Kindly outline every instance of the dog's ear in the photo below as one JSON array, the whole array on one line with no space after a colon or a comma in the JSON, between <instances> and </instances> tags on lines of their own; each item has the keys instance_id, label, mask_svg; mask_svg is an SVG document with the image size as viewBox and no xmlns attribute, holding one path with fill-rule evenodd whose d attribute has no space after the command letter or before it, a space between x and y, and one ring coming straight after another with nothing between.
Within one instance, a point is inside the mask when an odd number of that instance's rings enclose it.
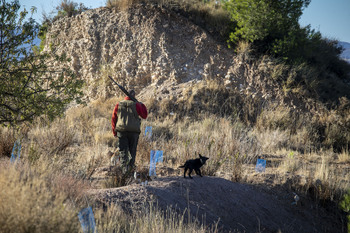
<instances>
[{"instance_id":1,"label":"dog's ear","mask_svg":"<svg viewBox=\"0 0 350 233\"><path fill-rule=\"evenodd\" d=\"M198 153L200 158L204 157L199 153Z\"/></svg>"}]
</instances>

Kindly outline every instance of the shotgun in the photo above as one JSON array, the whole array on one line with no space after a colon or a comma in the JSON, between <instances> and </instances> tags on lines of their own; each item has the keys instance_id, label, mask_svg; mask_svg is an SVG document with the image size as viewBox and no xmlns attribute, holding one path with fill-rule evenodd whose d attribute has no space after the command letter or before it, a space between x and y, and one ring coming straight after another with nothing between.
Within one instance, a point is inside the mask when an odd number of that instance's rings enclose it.
<instances>
[{"instance_id":1,"label":"shotgun","mask_svg":"<svg viewBox=\"0 0 350 233\"><path fill-rule=\"evenodd\" d=\"M135 97L131 96L127 90L122 86L120 85L113 79L112 78L111 76L108 76L112 81L113 82L117 85L122 92L129 97L132 101L137 102L139 102Z\"/></svg>"}]
</instances>

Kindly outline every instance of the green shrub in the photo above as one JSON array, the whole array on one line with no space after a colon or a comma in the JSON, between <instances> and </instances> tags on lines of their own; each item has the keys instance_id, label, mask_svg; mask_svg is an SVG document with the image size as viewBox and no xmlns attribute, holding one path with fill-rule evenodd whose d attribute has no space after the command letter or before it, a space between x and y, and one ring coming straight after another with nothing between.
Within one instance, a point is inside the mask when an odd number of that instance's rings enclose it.
<instances>
[{"instance_id":1,"label":"green shrub","mask_svg":"<svg viewBox=\"0 0 350 233\"><path fill-rule=\"evenodd\" d=\"M344 195L343 199L340 203L340 208L348 214L347 219L348 217L348 233L350 233L350 188L347 193Z\"/></svg>"},{"instance_id":2,"label":"green shrub","mask_svg":"<svg viewBox=\"0 0 350 233\"><path fill-rule=\"evenodd\" d=\"M237 42L242 39L251 42L258 41L263 42L268 46L264 49L268 50L271 44L287 35L291 30L298 27L299 25L298 21L302 13L303 8L308 6L310 2L309 0L294 1L282 0L277 1L243 0L230 0L225 2L225 8L229 13L232 20L237 22L237 26L233 32L231 32L230 37L231 41Z\"/></svg>"}]
</instances>

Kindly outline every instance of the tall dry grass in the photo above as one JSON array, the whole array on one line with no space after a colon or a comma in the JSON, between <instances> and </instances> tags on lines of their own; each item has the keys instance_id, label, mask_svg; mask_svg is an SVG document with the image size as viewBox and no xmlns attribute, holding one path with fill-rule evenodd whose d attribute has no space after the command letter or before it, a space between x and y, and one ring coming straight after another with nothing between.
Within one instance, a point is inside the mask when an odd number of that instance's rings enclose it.
<instances>
[{"instance_id":1,"label":"tall dry grass","mask_svg":"<svg viewBox=\"0 0 350 233\"><path fill-rule=\"evenodd\" d=\"M107 211L98 210L95 215L98 228L97 227L98 232L142 232L146 233L161 232L185 233L190 232L218 232L217 225L209 226L202 225L197 219L188 218L187 213L178 213L169 207L166 211L162 211L152 204L144 203L144 208L138 213L133 216L129 216L124 213L119 206L113 205L108 207Z\"/></svg>"},{"instance_id":2,"label":"tall dry grass","mask_svg":"<svg viewBox=\"0 0 350 233\"><path fill-rule=\"evenodd\" d=\"M161 122L149 122L147 121L143 124L153 126L153 137L151 142L144 140L140 140L139 148L146 148L156 150L163 150L164 154L164 165L175 169L189 159L197 158L199 153L210 158L202 169L204 175L216 175L221 172L225 172L227 176L235 180L239 180L242 178L240 173L241 167L245 164L252 164L261 152L261 149L257 140L252 131L248 129L236 119L235 120L213 116L198 121L184 120L175 124L168 120ZM149 162L149 150L140 156L144 157L143 161Z\"/></svg>"},{"instance_id":3,"label":"tall dry grass","mask_svg":"<svg viewBox=\"0 0 350 233\"><path fill-rule=\"evenodd\" d=\"M73 145L74 141L74 133L72 129L68 127L67 123L61 119L57 119L57 120L47 125L43 125L43 123L37 122L37 126L31 129L28 133L29 137L33 144L37 145L35 149L43 156L51 156L64 153L68 147Z\"/></svg>"},{"instance_id":4,"label":"tall dry grass","mask_svg":"<svg viewBox=\"0 0 350 233\"><path fill-rule=\"evenodd\" d=\"M5 162L0 162L0 184L2 188L0 195L1 200L0 205L0 232L81 232L81 227L77 216L78 212L90 204L91 200L85 199L85 191L90 187L82 181L68 175L64 171L57 169L55 162L47 160L41 157L41 164L31 165L27 163L20 163L12 164ZM133 216L125 212L117 205L111 205L107 209L97 206L93 207L94 215L98 232L217 232L216 226L209 227L201 224L195 219L190 218L189 221L186 214L180 214L170 209L163 211L148 203L144 203L144 208Z\"/></svg>"},{"instance_id":5,"label":"tall dry grass","mask_svg":"<svg viewBox=\"0 0 350 233\"><path fill-rule=\"evenodd\" d=\"M86 106L74 107L68 110L67 109L65 120L69 128L73 128L75 132L77 139L78 143L82 143L86 142L99 144L99 143L111 145L113 142L113 134L111 134L111 118L113 110L115 106L123 97L113 97L106 99L102 98L93 101Z\"/></svg>"},{"instance_id":6,"label":"tall dry grass","mask_svg":"<svg viewBox=\"0 0 350 233\"><path fill-rule=\"evenodd\" d=\"M345 149L341 151L342 152L338 154L338 161L341 163L349 163L350 161L350 156L349 149Z\"/></svg>"},{"instance_id":7,"label":"tall dry grass","mask_svg":"<svg viewBox=\"0 0 350 233\"><path fill-rule=\"evenodd\" d=\"M262 133L271 131L283 133L289 138L285 138L283 147L288 147L292 149L309 153L316 150L325 149L333 149L335 152L340 153L348 148L350 144L350 123L348 115L349 109L347 108L342 109L338 107L339 110L329 110L323 107L316 107L316 109L311 112L302 113L301 111L297 111L293 108L281 105L275 106L269 106L264 108L257 118L256 123L254 128Z\"/></svg>"},{"instance_id":8,"label":"tall dry grass","mask_svg":"<svg viewBox=\"0 0 350 233\"><path fill-rule=\"evenodd\" d=\"M63 180L53 180L49 171L38 171L31 168L27 163L21 164L22 163L11 164L3 162L0 165L0 184L1 188L0 197L0 232L79 232L79 225L77 221L77 210L69 200L70 195L64 192L62 189ZM75 188L71 183L66 186L69 190Z\"/></svg>"},{"instance_id":9,"label":"tall dry grass","mask_svg":"<svg viewBox=\"0 0 350 233\"><path fill-rule=\"evenodd\" d=\"M154 115L161 119L170 119L177 122L190 118L194 121L199 121L205 118L213 116L232 119L238 117L242 123L248 126L253 125L263 108L264 104L262 100L248 96L246 99L237 88L226 88L222 80L209 77L207 79L192 83L182 91L183 96L181 99L173 98L165 98L161 100L157 100L153 98L144 101L151 110ZM172 112L173 116L168 115Z\"/></svg>"},{"instance_id":10,"label":"tall dry grass","mask_svg":"<svg viewBox=\"0 0 350 233\"><path fill-rule=\"evenodd\" d=\"M69 176L62 171L54 168L56 167L52 162L46 161L41 158L41 163L34 166L27 163L20 163L12 164L4 162L0 163L0 184L2 188L0 195L1 200L0 205L0 232L81 232L81 227L77 215L79 211L86 207L92 201L85 198L85 191L90 187L82 181ZM163 211L148 203L144 203L144 208L133 216L125 212L117 205L110 206L106 209L98 206L93 207L94 214L98 232L217 232L216 226L209 227L201 224L195 219L187 219L187 215L178 213L170 209Z\"/></svg>"},{"instance_id":11,"label":"tall dry grass","mask_svg":"<svg viewBox=\"0 0 350 233\"><path fill-rule=\"evenodd\" d=\"M142 132L147 125L153 126L153 135L151 140L147 140L141 132L136 162L139 167L147 167L149 163L150 150L164 150L164 165L175 169L185 161L197 157L199 153L210 157L202 172L207 175L218 175L223 173L232 180L244 180L247 175L244 166L254 166L257 157L264 154L283 154L280 170L296 174L303 169L301 158L311 161L318 156L311 156L311 152L317 153L319 146L315 146L315 136L312 125L308 123L309 117L296 115L287 106L266 108L258 116L255 126L250 127L243 123L240 117L234 115L222 117L208 114L207 117L197 118L180 118L176 116L163 118L153 115L147 120L142 122ZM120 100L117 96L110 99L100 99L92 102L87 106L77 107L68 111L64 120L66 125L74 131L75 138L74 147L79 146L79 150L74 150L75 156L68 163L76 166L66 165L72 172L79 173L81 177L89 177L98 166L108 165L109 161L105 155L107 150L113 150L116 141L112 135L110 123L110 116L116 102ZM193 98L188 99L189 105L195 100L197 95L202 89L216 91L221 90L220 84L211 83L210 79L206 85L194 86L189 93ZM291 158L290 153L301 155L299 157ZM329 157L334 156L330 152ZM327 122L331 121L325 118Z\"/></svg>"},{"instance_id":12,"label":"tall dry grass","mask_svg":"<svg viewBox=\"0 0 350 233\"><path fill-rule=\"evenodd\" d=\"M160 117L153 113L147 120L142 121L142 131L139 141L136 163L139 168L149 167L150 150L164 150L164 161L162 166L173 169L172 175L180 174L178 167L188 159L196 158L199 153L210 158L202 169L203 174L224 177L233 181L250 182L260 176L253 171L258 156L264 155L268 162L267 173L279 178L271 182L280 185L288 184L291 190L314 197L318 204L327 201L338 202L341 196L350 186L350 179L346 172L347 150L337 153L331 150L318 150L313 143L312 125L308 125L307 117L294 120L294 116L287 107L273 107L264 109L258 117L255 125L247 125L238 114L216 115L207 113L202 117L193 117L189 114L185 117L172 116ZM109 166L107 151L114 149L116 140L112 135L110 121L112 111L119 97L115 97L108 99L98 99L85 106L77 106L68 110L64 118L51 122L41 121L30 129L23 141L24 150L21 159L31 162L20 169L1 169L0 179L4 188L2 194L6 196L17 196L29 204L23 204L27 210L22 212L20 226L25 229L26 225L36 224L46 230L48 226L44 226L45 217L38 212L33 211L35 221L28 218L27 214L39 199L44 198L49 209L47 215L56 214L58 206L67 208L68 214L63 217L59 215L53 220L56 225L62 221L67 221L72 230L79 228L75 218L78 211L86 205L83 191L90 187L84 181L91 181L94 174L99 168ZM112 229L117 232L133 231L142 232L149 232L153 230L183 232L209 231L203 226L184 223L182 215L176 215L172 212L162 213L157 210L145 210L142 215L130 216L124 213L117 206L107 210L94 209L98 226L101 231ZM193 98L188 98L188 103L196 100L202 91L198 85L188 92ZM12 212L5 211L1 214L8 219L20 212L21 206L17 205ZM146 126L153 126L153 135L150 140L144 137L143 133ZM210 84L202 87L213 92L221 89L220 84ZM37 186L42 187L46 194L41 198L42 192L37 192ZM27 192L32 193L35 198L21 197ZM5 225L4 231L19 230ZM330 122L333 117L324 117L322 122ZM108 187L117 187L119 183L110 183ZM6 210L12 206L3 204L2 209ZM277 160L273 162L269 155L275 155ZM6 201L13 204L17 198ZM293 130L290 124L296 126ZM290 185L289 180L294 180ZM15 177L8 180L7 177Z\"/></svg>"}]
</instances>

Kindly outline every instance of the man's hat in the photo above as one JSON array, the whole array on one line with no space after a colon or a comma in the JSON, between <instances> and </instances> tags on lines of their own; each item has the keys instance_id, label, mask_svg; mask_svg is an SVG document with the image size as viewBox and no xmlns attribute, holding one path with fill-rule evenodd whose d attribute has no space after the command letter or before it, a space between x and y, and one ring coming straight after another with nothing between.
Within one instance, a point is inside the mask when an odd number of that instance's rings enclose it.
<instances>
[{"instance_id":1,"label":"man's hat","mask_svg":"<svg viewBox=\"0 0 350 233\"><path fill-rule=\"evenodd\" d=\"M130 92L129 93L131 96L135 96L136 94L134 90L132 89L128 91Z\"/></svg>"}]
</instances>

